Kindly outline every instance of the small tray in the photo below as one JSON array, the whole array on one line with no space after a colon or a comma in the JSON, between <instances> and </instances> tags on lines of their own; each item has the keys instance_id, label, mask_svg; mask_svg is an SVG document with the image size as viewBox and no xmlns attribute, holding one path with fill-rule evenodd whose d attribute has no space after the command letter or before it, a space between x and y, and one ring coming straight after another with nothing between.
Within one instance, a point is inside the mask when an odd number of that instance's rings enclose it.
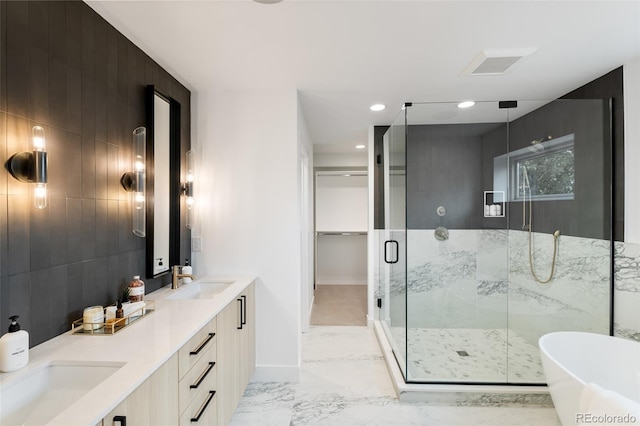
<instances>
[{"instance_id":1,"label":"small tray","mask_svg":"<svg viewBox=\"0 0 640 426\"><path fill-rule=\"evenodd\" d=\"M89 323L84 322L83 318L73 321L72 326L72 333L78 334L95 335L112 335L132 324L136 322L140 319L152 313L155 309L155 305L153 300L145 301L145 306L140 308L123 318L114 318L113 322ZM90 329L85 329L85 325L90 327ZM106 307L105 310L105 319L106 317Z\"/></svg>"}]
</instances>

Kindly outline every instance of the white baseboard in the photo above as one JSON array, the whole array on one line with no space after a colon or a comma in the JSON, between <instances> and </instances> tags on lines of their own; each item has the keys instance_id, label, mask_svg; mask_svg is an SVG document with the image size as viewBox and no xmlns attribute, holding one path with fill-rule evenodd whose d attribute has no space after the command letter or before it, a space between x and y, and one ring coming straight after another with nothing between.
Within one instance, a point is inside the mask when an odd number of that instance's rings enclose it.
<instances>
[{"instance_id":1,"label":"white baseboard","mask_svg":"<svg viewBox=\"0 0 640 426\"><path fill-rule=\"evenodd\" d=\"M326 277L318 276L316 279L316 285L367 285L367 276L357 277L352 277L354 276L346 277Z\"/></svg>"},{"instance_id":2,"label":"white baseboard","mask_svg":"<svg viewBox=\"0 0 640 426\"><path fill-rule=\"evenodd\" d=\"M301 370L300 366L284 366L262 365L257 365L250 382L299 382Z\"/></svg>"}]
</instances>

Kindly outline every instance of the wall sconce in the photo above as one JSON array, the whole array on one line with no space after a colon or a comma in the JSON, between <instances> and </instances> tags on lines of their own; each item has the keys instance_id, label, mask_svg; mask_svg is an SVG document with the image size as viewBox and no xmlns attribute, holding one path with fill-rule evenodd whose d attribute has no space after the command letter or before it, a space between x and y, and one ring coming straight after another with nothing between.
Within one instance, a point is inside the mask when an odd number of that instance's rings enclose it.
<instances>
[{"instance_id":1,"label":"wall sconce","mask_svg":"<svg viewBox=\"0 0 640 426\"><path fill-rule=\"evenodd\" d=\"M146 178L146 174L145 170L146 164L146 127L138 127L133 132L133 149L134 159L133 157L134 170L123 174L120 180L122 187L131 194L133 233L140 237L145 237L146 233L146 206L146 192L145 188Z\"/></svg>"},{"instance_id":2,"label":"wall sconce","mask_svg":"<svg viewBox=\"0 0 640 426\"><path fill-rule=\"evenodd\" d=\"M193 150L186 151L186 166L187 170L186 177L186 182L182 186L182 193L186 198L187 215L186 220L186 227L192 230L194 213L193 182L194 178L193 167Z\"/></svg>"},{"instance_id":3,"label":"wall sconce","mask_svg":"<svg viewBox=\"0 0 640 426\"><path fill-rule=\"evenodd\" d=\"M8 170L14 178L22 182L34 184L33 193L33 198L34 206L39 209L44 209L47 205L47 153L45 148L46 142L44 128L40 126L34 126L32 129L32 137L33 151L25 151L12 155L7 162Z\"/></svg>"}]
</instances>

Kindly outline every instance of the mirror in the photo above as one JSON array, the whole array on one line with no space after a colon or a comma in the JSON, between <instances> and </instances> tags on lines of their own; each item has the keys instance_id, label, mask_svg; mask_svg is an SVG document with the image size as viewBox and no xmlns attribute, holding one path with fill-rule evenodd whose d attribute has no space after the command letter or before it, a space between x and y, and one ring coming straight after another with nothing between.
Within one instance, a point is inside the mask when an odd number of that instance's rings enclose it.
<instances>
[{"instance_id":1,"label":"mirror","mask_svg":"<svg viewBox=\"0 0 640 426\"><path fill-rule=\"evenodd\" d=\"M180 103L160 92L153 86L147 86L147 117L148 127L147 150L147 200L146 261L147 277L157 277L165 274L170 271L171 266L178 263L179 249L178 233L177 229L179 225L180 155L179 125L180 121Z\"/></svg>"}]
</instances>

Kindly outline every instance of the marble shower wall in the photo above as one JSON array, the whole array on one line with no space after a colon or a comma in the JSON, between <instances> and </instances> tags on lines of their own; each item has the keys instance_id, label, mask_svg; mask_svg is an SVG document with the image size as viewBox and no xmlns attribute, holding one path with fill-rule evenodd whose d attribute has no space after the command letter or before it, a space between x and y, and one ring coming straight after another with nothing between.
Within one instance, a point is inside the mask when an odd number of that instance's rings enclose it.
<instances>
[{"instance_id":1,"label":"marble shower wall","mask_svg":"<svg viewBox=\"0 0 640 426\"><path fill-rule=\"evenodd\" d=\"M640 341L640 244L619 242L615 242L615 249L614 267L615 275L614 300L614 331L617 336Z\"/></svg>"},{"instance_id":2,"label":"marble shower wall","mask_svg":"<svg viewBox=\"0 0 640 426\"><path fill-rule=\"evenodd\" d=\"M407 237L407 271L408 293L407 304L409 327L422 328L507 328L506 308L507 296L507 231L449 230L449 240L439 241L434 236L434 230L409 230Z\"/></svg>"},{"instance_id":3,"label":"marble shower wall","mask_svg":"<svg viewBox=\"0 0 640 426\"><path fill-rule=\"evenodd\" d=\"M537 284L531 276L528 252L528 233L521 231L491 230L450 230L448 241L437 241L432 230L409 230L407 234L407 256L408 328L509 328L535 346L540 336L553 330L580 330L608 334L609 316L609 241L565 236L560 237L554 278L550 284ZM640 304L640 245L621 244L616 247L616 334L627 337L640 337L640 316L637 308ZM553 238L548 234L533 233L532 242L535 272L543 279L549 275L553 250ZM388 300L382 306L389 306L392 318L394 310L404 309L405 292L403 274L388 273L382 258L377 269L376 282L384 281L384 275L389 274ZM385 231L378 231L381 243ZM384 292L378 288L376 297Z\"/></svg>"},{"instance_id":4,"label":"marble shower wall","mask_svg":"<svg viewBox=\"0 0 640 426\"><path fill-rule=\"evenodd\" d=\"M492 328L506 327L506 300L509 271L506 259L507 235L505 230L451 231L449 240L440 242L434 239L432 230L411 230L408 241L408 256L411 326L422 327L439 327L468 326ZM606 333L601 324L593 325L593 318L608 315L608 242L604 241L565 236L560 237L556 276L552 285L537 285L529 276L527 232L511 231L511 291L509 302L509 311L518 329L530 329L526 322L533 320L544 329L557 324L559 315L566 328L573 327ZM640 244L615 242L614 332L616 336L640 340ZM375 297L383 299L383 312L404 310L404 273L390 274L384 262L382 248L375 269ZM543 277L548 274L552 245L551 237L547 234L533 234L533 243L536 272ZM385 230L376 230L375 236L379 248L384 240ZM391 283L386 292L379 284L385 277L389 273ZM445 289L454 289L451 295L445 296Z\"/></svg>"},{"instance_id":5,"label":"marble shower wall","mask_svg":"<svg viewBox=\"0 0 640 426\"><path fill-rule=\"evenodd\" d=\"M547 284L540 284L533 279L529 260L528 240L529 236L528 232L511 230L509 234L510 271L509 278L509 328L537 346L537 340L546 333L561 330L587 331L605 334L609 334L610 302L610 241L568 236L559 236L554 278ZM533 232L532 240L533 267L540 280L546 280L550 273L553 251L553 237L548 234L541 234Z\"/></svg>"}]
</instances>

